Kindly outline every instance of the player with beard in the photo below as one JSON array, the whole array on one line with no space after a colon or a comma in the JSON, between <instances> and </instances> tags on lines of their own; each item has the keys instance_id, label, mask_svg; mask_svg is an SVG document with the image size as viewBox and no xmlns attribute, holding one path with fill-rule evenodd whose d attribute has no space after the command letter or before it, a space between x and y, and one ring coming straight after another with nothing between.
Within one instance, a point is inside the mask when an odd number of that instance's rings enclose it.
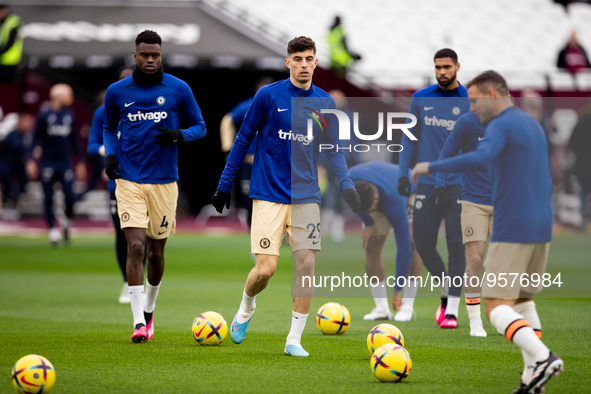
<instances>
[{"instance_id":1,"label":"player with beard","mask_svg":"<svg viewBox=\"0 0 591 394\"><path fill-rule=\"evenodd\" d=\"M448 252L449 278L442 281L442 292L441 303L434 317L441 328L456 328L462 285L453 284L453 277L463 277L466 263L464 246L462 242L461 223L460 219L463 175L458 173L449 175L445 186L438 186L435 175L420 177L416 190L415 204L413 210L413 231L416 248L425 266L433 276L448 277L444 263L436 248L439 228L444 217ZM469 106L467 89L456 80L460 66L456 52L446 48L438 51L434 57L435 72L438 83L415 92L411 100L409 112L415 115L418 121L412 132L419 141L412 141L404 134L402 141L403 149L400 154L398 188L399 193L404 196L411 196L411 184L408 177L408 170L413 162L437 160L444 145L458 118L469 111ZM448 301L448 290L450 297Z\"/></svg>"}]
</instances>

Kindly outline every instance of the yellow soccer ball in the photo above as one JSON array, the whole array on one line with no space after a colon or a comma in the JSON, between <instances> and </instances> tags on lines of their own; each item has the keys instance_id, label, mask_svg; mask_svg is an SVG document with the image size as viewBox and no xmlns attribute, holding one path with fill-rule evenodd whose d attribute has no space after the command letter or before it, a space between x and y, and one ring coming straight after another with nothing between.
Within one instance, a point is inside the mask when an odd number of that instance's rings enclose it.
<instances>
[{"instance_id":1,"label":"yellow soccer ball","mask_svg":"<svg viewBox=\"0 0 591 394\"><path fill-rule=\"evenodd\" d=\"M27 355L17 361L13 368L12 375L12 382L15 389L18 393L25 394L48 393L55 383L55 371L53 365L44 357L37 355Z\"/></svg>"},{"instance_id":2,"label":"yellow soccer ball","mask_svg":"<svg viewBox=\"0 0 591 394\"><path fill-rule=\"evenodd\" d=\"M227 324L223 316L218 313L211 311L200 314L194 321L192 327L193 336L200 345L206 345L210 346L222 343L226 336L228 331Z\"/></svg>"},{"instance_id":3,"label":"yellow soccer ball","mask_svg":"<svg viewBox=\"0 0 591 394\"><path fill-rule=\"evenodd\" d=\"M370 366L375 377L382 382L399 382L406 378L410 373L412 366L412 361L408 352L405 348L395 343L389 343L379 347L373 355L370 361Z\"/></svg>"},{"instance_id":4,"label":"yellow soccer ball","mask_svg":"<svg viewBox=\"0 0 591 394\"><path fill-rule=\"evenodd\" d=\"M350 314L346 307L338 303L331 302L321 306L317 313L316 320L317 326L324 334L331 335L340 335L347 331L351 322Z\"/></svg>"},{"instance_id":5,"label":"yellow soccer ball","mask_svg":"<svg viewBox=\"0 0 591 394\"><path fill-rule=\"evenodd\" d=\"M404 340L403 336L401 332L396 326L389 324L379 324L372 329L369 333L367 337L367 346L370 354L373 354L377 348L387 343L394 343L404 347Z\"/></svg>"}]
</instances>

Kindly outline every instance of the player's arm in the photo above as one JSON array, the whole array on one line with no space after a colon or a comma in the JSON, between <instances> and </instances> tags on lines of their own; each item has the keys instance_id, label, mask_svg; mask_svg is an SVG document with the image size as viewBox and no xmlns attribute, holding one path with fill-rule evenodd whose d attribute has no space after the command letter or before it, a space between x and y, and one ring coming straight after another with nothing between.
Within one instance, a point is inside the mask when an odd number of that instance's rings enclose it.
<instances>
[{"instance_id":1,"label":"player's arm","mask_svg":"<svg viewBox=\"0 0 591 394\"><path fill-rule=\"evenodd\" d=\"M28 153L28 158L26 164L26 169L27 175L30 180L35 180L38 176L38 170L36 162L37 157L41 149L39 145L47 130L46 120L44 116L39 116L36 121L35 130L33 136L33 140L30 147L30 151Z\"/></svg>"},{"instance_id":2,"label":"player's arm","mask_svg":"<svg viewBox=\"0 0 591 394\"><path fill-rule=\"evenodd\" d=\"M180 90L181 98L181 114L190 126L185 129L181 129L182 137L184 141L194 141L203 138L206 134L206 126L203 118L202 113L190 88L186 83L183 83Z\"/></svg>"},{"instance_id":3,"label":"player's arm","mask_svg":"<svg viewBox=\"0 0 591 394\"><path fill-rule=\"evenodd\" d=\"M356 213L361 204L353 182L350 176L346 162L344 152L340 149L341 145L339 138L339 128L337 116L333 114L327 115L328 123L327 132L323 134L323 143L332 145L335 148L328 150L323 150L333 171L339 180L339 185L347 203L351 208ZM336 109L336 105L333 99L330 98L329 108Z\"/></svg>"},{"instance_id":4,"label":"player's arm","mask_svg":"<svg viewBox=\"0 0 591 394\"><path fill-rule=\"evenodd\" d=\"M408 274L411 262L412 254L408 217L406 205L405 201L396 199L398 200L387 202L387 208L384 213L386 217L394 229L394 234L397 246L396 265L396 281L395 290L399 291L403 288L398 285L398 278L402 277L406 278Z\"/></svg>"},{"instance_id":5,"label":"player's arm","mask_svg":"<svg viewBox=\"0 0 591 394\"><path fill-rule=\"evenodd\" d=\"M96 109L94 114L89 137L88 141L87 152L88 155L96 155L105 156L105 152L103 142L103 134L104 112L104 107L102 106Z\"/></svg>"},{"instance_id":6,"label":"player's arm","mask_svg":"<svg viewBox=\"0 0 591 394\"><path fill-rule=\"evenodd\" d=\"M72 125L72 129L69 136L69 140L77 162L75 169L76 180L83 181L86 179L86 167L83 158L82 151L80 147L80 139L78 135L78 131L76 118L73 116Z\"/></svg>"},{"instance_id":7,"label":"player's arm","mask_svg":"<svg viewBox=\"0 0 591 394\"><path fill-rule=\"evenodd\" d=\"M224 206L229 210L230 204L232 187L236 174L242 165L251 143L257 132L264 123L270 103L270 98L265 89L260 89L255 95L254 99L250 107L245 116L229 154L226 164L219 181L218 186L212 198L211 203L219 213L222 213Z\"/></svg>"},{"instance_id":8,"label":"player's arm","mask_svg":"<svg viewBox=\"0 0 591 394\"><path fill-rule=\"evenodd\" d=\"M120 111L116 104L116 99L118 92L112 84L107 90L105 97L103 132L103 139L106 158L105 171L109 179L114 179L121 178L119 163L115 154L118 141L117 134L117 129L120 119Z\"/></svg>"},{"instance_id":9,"label":"player's arm","mask_svg":"<svg viewBox=\"0 0 591 394\"><path fill-rule=\"evenodd\" d=\"M479 144L477 149L471 152L439 161L430 163L426 162L417 164L412 172L413 181L417 180L419 175L427 175L431 173L442 172L448 173L457 172L468 172L486 168L492 161L503 149L506 143L507 138L504 134L502 129L489 125L486 130L485 137Z\"/></svg>"},{"instance_id":10,"label":"player's arm","mask_svg":"<svg viewBox=\"0 0 591 394\"><path fill-rule=\"evenodd\" d=\"M414 153L417 148L418 141L413 141L404 134L402 136L401 144L403 148L399 155L399 168L398 191L402 196L410 197L411 191L410 181L408 179L408 175L410 166ZM417 124L412 131L415 136L419 136L421 127L420 116L419 100L417 97L413 96L410 103L409 112L415 116L418 120ZM411 123L411 120L407 118L407 123Z\"/></svg>"},{"instance_id":11,"label":"player's arm","mask_svg":"<svg viewBox=\"0 0 591 394\"><path fill-rule=\"evenodd\" d=\"M456 156L466 140L470 128L469 122L465 120L463 116L459 118L447 139L440 153L438 160L442 160L447 158ZM436 180L436 187L445 187L448 174L446 173L437 173Z\"/></svg>"}]
</instances>

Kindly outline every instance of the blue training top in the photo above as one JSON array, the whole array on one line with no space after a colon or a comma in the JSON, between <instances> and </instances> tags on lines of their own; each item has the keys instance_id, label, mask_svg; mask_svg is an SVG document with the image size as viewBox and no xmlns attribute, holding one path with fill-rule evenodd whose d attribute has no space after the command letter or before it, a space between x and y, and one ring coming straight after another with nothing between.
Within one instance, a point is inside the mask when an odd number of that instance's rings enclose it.
<instances>
[{"instance_id":1,"label":"blue training top","mask_svg":"<svg viewBox=\"0 0 591 394\"><path fill-rule=\"evenodd\" d=\"M519 108L512 106L502 112L487 125L484 138L473 152L431 163L429 167L430 173L443 172L472 171L483 166L490 166L489 170L492 187L492 200L494 208L492 242L531 243L541 243L550 242L552 235L552 206L551 202L552 186L546 137L539 122Z\"/></svg>"},{"instance_id":2,"label":"blue training top","mask_svg":"<svg viewBox=\"0 0 591 394\"><path fill-rule=\"evenodd\" d=\"M367 181L375 185L378 190L379 196L378 210L383 212L386 217L393 228L397 245L396 268L396 278L398 284L398 277L407 277L410 266L412 255L412 251L406 202L406 197L401 197L397 190L397 182L399 169L398 165L390 163L378 161L372 161L365 163L356 165L350 168L351 177L355 183L360 180ZM366 226L370 226L374 223L369 214L358 214ZM401 286L395 285L396 290L400 290Z\"/></svg>"},{"instance_id":3,"label":"blue training top","mask_svg":"<svg viewBox=\"0 0 591 394\"><path fill-rule=\"evenodd\" d=\"M98 156L100 147L104 145L103 140L104 109L104 104L97 108L94 114L91 127L88 141L87 152L88 155L93 155ZM116 181L109 179L107 185L108 190L115 191L116 185Z\"/></svg>"},{"instance_id":4,"label":"blue training top","mask_svg":"<svg viewBox=\"0 0 591 394\"><path fill-rule=\"evenodd\" d=\"M337 109L334 100L325 91L313 85L307 91L297 87L287 78L259 89L244 119L233 146L218 185L218 189L227 193L231 192L233 181L258 130L258 136L250 186L250 197L283 204L320 203L320 189L318 183L317 163L320 151L318 146L323 143L339 146L338 123L335 115L329 114L322 115L327 124L309 115L309 107L314 106L318 112L322 109ZM330 163L340 182L341 190L355 187L347 169L343 151L324 150ZM307 119L313 119L313 140L309 140L307 133ZM292 99L296 104L292 106Z\"/></svg>"},{"instance_id":5,"label":"blue training top","mask_svg":"<svg viewBox=\"0 0 591 394\"><path fill-rule=\"evenodd\" d=\"M70 152L73 151L77 160L81 160L81 155L78 138L75 125L75 117L72 111L68 108L64 108L56 111L52 109L43 112L38 116L33 141L32 148L39 144L42 149L41 166L71 168L71 156Z\"/></svg>"},{"instance_id":6,"label":"blue training top","mask_svg":"<svg viewBox=\"0 0 591 394\"><path fill-rule=\"evenodd\" d=\"M142 86L133 81L133 77L129 76L109 86L105 98L104 135L105 155L116 154L120 164L122 178L131 182L156 184L176 182L178 178L178 145L160 146L154 136L159 133L158 128L181 129L181 120L185 120L189 127L181 130L185 141L193 141L203 138L206 133L205 123L198 105L189 86L184 81L164 72L164 77L158 85L150 86ZM117 138L118 130L120 134L119 141Z\"/></svg>"},{"instance_id":7,"label":"blue training top","mask_svg":"<svg viewBox=\"0 0 591 394\"><path fill-rule=\"evenodd\" d=\"M482 124L473 112L468 112L460 117L457 121L453 130L450 134L440 153L439 160L455 156L460 152L465 153L473 151L477 148L479 141L483 139L486 125ZM463 194L463 200L469 201L477 204L488 205L492 205L491 186L488 171L487 169L481 169L464 173ZM437 181L436 186L446 186L448 174L438 173L436 177Z\"/></svg>"},{"instance_id":8,"label":"blue training top","mask_svg":"<svg viewBox=\"0 0 591 394\"><path fill-rule=\"evenodd\" d=\"M436 161L444 145L458 118L469 111L469 104L467 90L461 83L458 88L451 90L445 90L434 84L415 92L411 100L409 112L416 116L418 124L410 130L419 141L411 141L404 133L401 143L403 147L399 157L400 171L400 177L405 176L413 163L413 157L417 148L416 162ZM420 176L418 183L432 185L436 185L436 175ZM453 185L462 183L462 174L450 174L447 180L447 184Z\"/></svg>"}]
</instances>

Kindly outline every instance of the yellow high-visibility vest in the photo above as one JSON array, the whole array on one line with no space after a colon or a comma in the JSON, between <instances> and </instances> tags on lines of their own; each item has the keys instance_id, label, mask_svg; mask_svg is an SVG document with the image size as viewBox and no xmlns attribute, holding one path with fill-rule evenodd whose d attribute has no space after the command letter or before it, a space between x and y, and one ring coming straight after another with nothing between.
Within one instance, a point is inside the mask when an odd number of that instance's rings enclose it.
<instances>
[{"instance_id":1,"label":"yellow high-visibility vest","mask_svg":"<svg viewBox=\"0 0 591 394\"><path fill-rule=\"evenodd\" d=\"M329 32L328 37L328 41L330 48L330 56L333 67L338 68L343 68L349 66L353 60L351 56L344 46L343 41L345 34L340 24L333 29Z\"/></svg>"},{"instance_id":2,"label":"yellow high-visibility vest","mask_svg":"<svg viewBox=\"0 0 591 394\"><path fill-rule=\"evenodd\" d=\"M23 40L19 31L12 47L10 48L0 56L0 65L10 66L17 65L20 61L22 56ZM5 20L0 29L0 46L4 46L8 42L10 31L21 23L21 18L14 14L10 14Z\"/></svg>"}]
</instances>

